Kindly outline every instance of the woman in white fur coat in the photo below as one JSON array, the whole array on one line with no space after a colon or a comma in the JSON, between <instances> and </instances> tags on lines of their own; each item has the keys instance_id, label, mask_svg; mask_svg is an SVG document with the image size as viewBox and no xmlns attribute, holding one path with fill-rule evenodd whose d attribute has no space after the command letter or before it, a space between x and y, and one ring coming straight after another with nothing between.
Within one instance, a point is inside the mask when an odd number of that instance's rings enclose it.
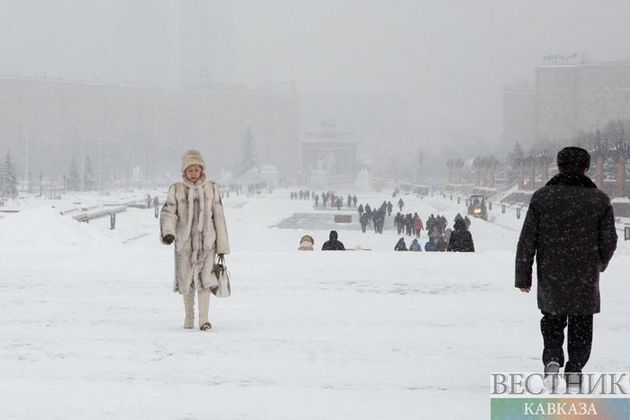
<instances>
[{"instance_id":1,"label":"woman in white fur coat","mask_svg":"<svg viewBox=\"0 0 630 420\"><path fill-rule=\"evenodd\" d=\"M168 245L175 242L175 272L174 291L183 295L185 310L184 328L194 328L194 296L197 291L199 315L199 325L201 330L209 330L212 326L208 319L210 294L212 289L218 286L217 278L211 272L216 255L222 256L229 253L229 246L227 230L221 196L216 184L206 179L204 172L205 163L201 154L195 150L189 150L182 156L182 180L170 186L161 214L160 222L162 242Z\"/></svg>"}]
</instances>

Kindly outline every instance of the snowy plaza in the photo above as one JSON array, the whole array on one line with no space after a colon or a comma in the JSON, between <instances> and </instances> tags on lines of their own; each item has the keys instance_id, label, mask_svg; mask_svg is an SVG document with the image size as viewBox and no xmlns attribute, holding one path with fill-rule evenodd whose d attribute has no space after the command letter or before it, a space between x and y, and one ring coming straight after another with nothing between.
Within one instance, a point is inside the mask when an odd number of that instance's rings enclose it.
<instances>
[{"instance_id":1,"label":"snowy plaza","mask_svg":"<svg viewBox=\"0 0 630 420\"><path fill-rule=\"evenodd\" d=\"M151 209L130 209L117 215L116 229L111 230L109 217L82 224L58 213L71 202L23 200L21 212L0 217L0 337L0 418L30 418L392 419L489 418L491 371L540 371L542 346L535 292L525 295L514 288L514 257L522 218L517 220L514 209L490 211L488 221L473 218L471 227L476 253L393 252L398 237L388 217L384 234L361 233L355 214L351 225L338 224L339 237L349 252L319 252L331 226L307 230L276 227L294 214L330 215L352 211L314 210L312 202L290 200L288 189L270 194L231 197L223 199L232 249L226 261L232 275L233 296L227 299L212 298L210 308L211 332L183 329L182 297L172 292L173 249L159 242L159 224ZM593 350L587 371L620 371L627 368L630 337L630 301L626 292L630 262L630 245L619 231L618 249L601 280L602 312L595 316ZM426 218L432 213L445 215L451 224L456 213L466 213L463 205L437 194L422 199L404 195L407 208ZM307 233L315 238L315 252L297 252L300 237ZM392 193L362 193L358 201L379 204ZM98 204L113 198L87 194L75 200Z\"/></svg>"}]
</instances>

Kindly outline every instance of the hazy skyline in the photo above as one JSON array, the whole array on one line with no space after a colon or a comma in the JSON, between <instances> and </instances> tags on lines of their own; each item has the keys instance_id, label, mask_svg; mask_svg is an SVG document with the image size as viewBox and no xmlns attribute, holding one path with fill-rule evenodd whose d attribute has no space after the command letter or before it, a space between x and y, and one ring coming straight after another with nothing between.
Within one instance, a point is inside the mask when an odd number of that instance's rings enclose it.
<instances>
[{"instance_id":1,"label":"hazy skyline","mask_svg":"<svg viewBox=\"0 0 630 420\"><path fill-rule=\"evenodd\" d=\"M297 81L301 94L369 93L399 96L407 105L410 129L419 133L437 132L466 133L473 137L497 140L501 133L502 86L517 80L533 81L535 65L541 64L543 55L583 53L591 60L624 60L630 58L630 1L502 1L498 0L470 1L282 1L278 0L229 2L190 0L179 2L194 10L202 6L210 8L213 28L177 26L176 3L172 1L123 1L67 0L54 2L2 0L0 4L0 73L114 82L172 85L177 66L173 43L178 33L183 37L182 44L193 55L207 44L202 40L185 38L211 34L209 58L213 66L210 78L220 81L245 83Z\"/></svg>"}]
</instances>

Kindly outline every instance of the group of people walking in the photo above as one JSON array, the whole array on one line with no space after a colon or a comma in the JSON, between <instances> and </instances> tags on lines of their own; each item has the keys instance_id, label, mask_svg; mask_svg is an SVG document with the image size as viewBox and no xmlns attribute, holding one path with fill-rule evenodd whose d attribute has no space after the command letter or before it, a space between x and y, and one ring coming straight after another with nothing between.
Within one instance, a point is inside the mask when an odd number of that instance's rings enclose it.
<instances>
[{"instance_id":1,"label":"group of people walking","mask_svg":"<svg viewBox=\"0 0 630 420\"><path fill-rule=\"evenodd\" d=\"M294 191L290 192L290 199L293 200L310 200L311 194L310 190L302 190L298 191Z\"/></svg>"},{"instance_id":2,"label":"group of people walking","mask_svg":"<svg viewBox=\"0 0 630 420\"><path fill-rule=\"evenodd\" d=\"M424 250L428 252L475 252L472 235L468 229L470 222L466 223L466 219L459 214L456 215L452 229L446 227L447 222L445 217L440 215L436 216L432 215L427 219L426 228L429 233L428 240L424 246ZM420 232L422 229L422 220L416 213L412 217L409 213L404 219L410 219L411 224L407 222L405 230L409 236L413 233L417 237L412 240L411 244L407 247L404 236L399 239L394 248L395 251L421 251L422 247L419 242ZM399 230L399 234L403 231Z\"/></svg>"},{"instance_id":3,"label":"group of people walking","mask_svg":"<svg viewBox=\"0 0 630 420\"><path fill-rule=\"evenodd\" d=\"M369 224L373 226L375 233L383 233L386 215L391 215L392 209L392 203L384 201L383 202L378 209L374 209L368 204L364 205L360 204L357 210L359 214L359 221L363 233L365 233Z\"/></svg>"},{"instance_id":4,"label":"group of people walking","mask_svg":"<svg viewBox=\"0 0 630 420\"><path fill-rule=\"evenodd\" d=\"M398 234L405 234L408 236L415 236L419 238L421 231L425 229L423 222L417 212L412 215L410 212L404 215L399 211L394 218L394 224L396 228Z\"/></svg>"},{"instance_id":5,"label":"group of people walking","mask_svg":"<svg viewBox=\"0 0 630 420\"><path fill-rule=\"evenodd\" d=\"M326 207L341 209L344 205L349 208L353 208L357 206L358 199L356 194L348 194L344 201L344 196L342 196L330 191L326 192L322 192L321 195L317 193L313 194L312 197L314 201L316 207L320 207L326 208Z\"/></svg>"}]
</instances>

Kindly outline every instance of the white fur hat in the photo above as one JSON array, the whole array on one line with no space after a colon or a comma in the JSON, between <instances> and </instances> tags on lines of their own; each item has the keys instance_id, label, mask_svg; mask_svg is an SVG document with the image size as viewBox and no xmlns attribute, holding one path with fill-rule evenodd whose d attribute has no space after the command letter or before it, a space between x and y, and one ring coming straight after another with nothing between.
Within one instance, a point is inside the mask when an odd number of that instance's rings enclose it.
<instances>
[{"instance_id":1,"label":"white fur hat","mask_svg":"<svg viewBox=\"0 0 630 420\"><path fill-rule=\"evenodd\" d=\"M184 153L182 160L182 173L185 172L188 167L192 165L197 165L201 166L204 171L205 169L205 162L200 152L196 150L189 150Z\"/></svg>"}]
</instances>

